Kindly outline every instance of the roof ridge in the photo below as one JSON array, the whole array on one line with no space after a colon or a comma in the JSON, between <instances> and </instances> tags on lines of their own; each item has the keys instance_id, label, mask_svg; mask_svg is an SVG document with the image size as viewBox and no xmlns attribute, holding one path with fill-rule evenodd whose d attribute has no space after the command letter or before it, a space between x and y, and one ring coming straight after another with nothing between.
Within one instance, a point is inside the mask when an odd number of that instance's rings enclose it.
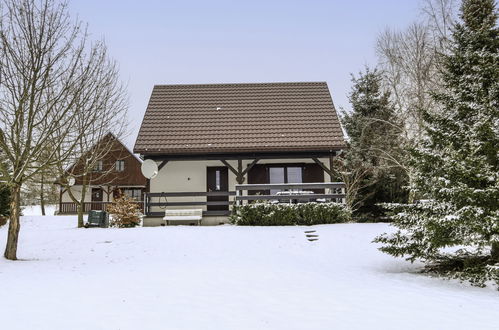
<instances>
[{"instance_id":1,"label":"roof ridge","mask_svg":"<svg viewBox=\"0 0 499 330\"><path fill-rule=\"evenodd\" d=\"M327 84L327 81L299 81L287 82L283 81L281 82L265 82L243 83L212 83L190 84L155 84L154 87L181 87L186 86L184 87L207 86L231 86L235 85L240 86L244 85L249 86L254 85L252 86L259 85L257 86L268 85L288 85L319 84Z\"/></svg>"}]
</instances>

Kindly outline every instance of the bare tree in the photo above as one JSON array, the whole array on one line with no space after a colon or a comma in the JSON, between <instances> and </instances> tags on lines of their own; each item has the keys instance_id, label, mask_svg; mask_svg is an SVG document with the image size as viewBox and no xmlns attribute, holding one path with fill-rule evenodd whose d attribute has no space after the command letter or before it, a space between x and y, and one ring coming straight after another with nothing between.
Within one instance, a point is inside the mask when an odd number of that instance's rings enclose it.
<instances>
[{"instance_id":1,"label":"bare tree","mask_svg":"<svg viewBox=\"0 0 499 330\"><path fill-rule=\"evenodd\" d=\"M4 255L8 259L17 260L18 235L20 228L20 194L22 186L29 180L46 169L52 167L70 158L74 153L82 136L82 131L76 127L78 117L84 115L78 104L89 95L89 85L102 69L101 63L107 52L101 43L89 44L86 30L79 21L73 22L69 16L66 2L59 3L54 0L3 0L1 4L0 31L0 147L4 152L10 167L0 165L0 170L11 190L12 196L7 244Z\"/></svg>"},{"instance_id":2,"label":"bare tree","mask_svg":"<svg viewBox=\"0 0 499 330\"><path fill-rule=\"evenodd\" d=\"M449 47L449 43L453 26L455 25L457 12L457 0L425 0L422 7L422 12L425 18L426 23L430 30L434 39L434 43L438 49L446 49Z\"/></svg>"},{"instance_id":3,"label":"bare tree","mask_svg":"<svg viewBox=\"0 0 499 330\"><path fill-rule=\"evenodd\" d=\"M421 9L424 19L411 24L406 30L398 31L388 29L379 35L376 46L379 62L379 67L383 74L383 81L385 88L391 92L391 100L397 110L397 114L403 123L403 132L400 143L402 147L406 149L416 146L424 137L424 124L423 117L425 112L439 111L438 107L431 95L432 92L438 91L441 85L440 64L441 54L448 52L450 33L455 22L456 8L456 0L423 0ZM413 178L410 168L401 162L401 168L405 169L411 183ZM409 195L409 202L415 198L412 190Z\"/></svg>"},{"instance_id":4,"label":"bare tree","mask_svg":"<svg viewBox=\"0 0 499 330\"><path fill-rule=\"evenodd\" d=\"M106 55L106 49L104 44L100 43L98 48L102 51L95 65L96 70L87 82L87 88L79 96L75 104L76 113L74 120L74 128L79 138L70 158L64 158L62 153L57 168L57 173L63 188L78 206L78 227L83 227L84 204L89 184L93 181L101 181L111 177L107 174L114 170L114 166L107 166L97 171L95 170L98 163L104 161L109 154L117 151L117 140L123 138L127 133L127 122L126 118L128 106L126 87L120 82L118 65L115 61L111 61ZM82 187L79 196L75 195L68 184L70 175ZM59 149L63 154L64 150Z\"/></svg>"},{"instance_id":5,"label":"bare tree","mask_svg":"<svg viewBox=\"0 0 499 330\"><path fill-rule=\"evenodd\" d=\"M455 9L455 0L424 0L422 9L423 21L412 23L406 30L398 31L388 29L379 35L376 48L379 60L379 68L383 71L385 87L391 92L392 100L397 109L399 117L404 121L406 143L411 144L417 143L423 136L423 123L422 118L424 111L435 109L436 105L431 97L430 92L438 89L440 85L439 60L441 54L445 52L448 46L450 32L454 23Z\"/></svg>"}]
</instances>

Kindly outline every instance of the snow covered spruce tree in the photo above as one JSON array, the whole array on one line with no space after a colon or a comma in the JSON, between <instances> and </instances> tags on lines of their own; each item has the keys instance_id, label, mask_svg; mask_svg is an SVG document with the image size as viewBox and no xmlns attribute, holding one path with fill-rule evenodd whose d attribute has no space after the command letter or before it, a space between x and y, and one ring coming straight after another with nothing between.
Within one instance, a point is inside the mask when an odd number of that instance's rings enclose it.
<instances>
[{"instance_id":1,"label":"snow covered spruce tree","mask_svg":"<svg viewBox=\"0 0 499 330\"><path fill-rule=\"evenodd\" d=\"M349 148L343 156L336 159L336 168L347 187L347 204L355 213L357 218L365 216L370 219L382 215L382 210L376 203L392 201L401 202L406 201L407 193L401 188L406 182L406 176L403 166L403 156L401 139L402 125L397 119L394 108L389 100L391 94L382 88L382 77L378 70L366 68L365 72L361 72L359 76L352 79L353 85L349 97L352 107L352 113L343 112L342 123L349 137Z\"/></svg>"},{"instance_id":2,"label":"snow covered spruce tree","mask_svg":"<svg viewBox=\"0 0 499 330\"><path fill-rule=\"evenodd\" d=\"M394 224L399 230L391 235L384 234L374 240L385 244L380 250L395 256L406 256L412 261L418 259L426 261L428 271L437 271L451 277L469 280L472 284L482 286L489 280L499 283L499 162L498 158L499 138L499 44L497 22L497 11L494 0L463 0L460 12L461 21L454 29L451 53L442 58L443 91L432 95L442 108L439 112L427 112L424 118L426 126L427 138L420 147L413 151L412 166L416 177L410 188L426 201L410 205L393 206L397 213Z\"/></svg>"}]
</instances>

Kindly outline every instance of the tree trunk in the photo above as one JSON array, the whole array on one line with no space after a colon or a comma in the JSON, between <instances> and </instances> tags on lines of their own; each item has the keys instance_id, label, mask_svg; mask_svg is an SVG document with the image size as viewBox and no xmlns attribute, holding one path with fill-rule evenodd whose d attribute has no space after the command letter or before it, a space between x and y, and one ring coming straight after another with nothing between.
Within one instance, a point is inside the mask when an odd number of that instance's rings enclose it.
<instances>
[{"instance_id":1,"label":"tree trunk","mask_svg":"<svg viewBox=\"0 0 499 330\"><path fill-rule=\"evenodd\" d=\"M83 216L84 212L84 204L86 193L86 175L83 179L82 189L81 192L81 197L78 203L78 228L80 228L84 227L84 220Z\"/></svg>"},{"instance_id":2,"label":"tree trunk","mask_svg":"<svg viewBox=\"0 0 499 330\"><path fill-rule=\"evenodd\" d=\"M492 260L493 260L499 263L499 242L493 242L491 248L491 256Z\"/></svg>"},{"instance_id":3,"label":"tree trunk","mask_svg":"<svg viewBox=\"0 0 499 330\"><path fill-rule=\"evenodd\" d=\"M17 251L18 239L20 227L20 196L21 186L17 184L11 188L10 216L10 218L6 248L4 253L4 257L10 260L17 260Z\"/></svg>"},{"instance_id":4,"label":"tree trunk","mask_svg":"<svg viewBox=\"0 0 499 330\"><path fill-rule=\"evenodd\" d=\"M78 228L80 228L84 227L84 217L83 219L84 213L84 202L80 201L78 204Z\"/></svg>"},{"instance_id":5,"label":"tree trunk","mask_svg":"<svg viewBox=\"0 0 499 330\"><path fill-rule=\"evenodd\" d=\"M42 216L45 216L45 207L44 190L44 182L43 173L41 177L40 192L40 203Z\"/></svg>"}]
</instances>

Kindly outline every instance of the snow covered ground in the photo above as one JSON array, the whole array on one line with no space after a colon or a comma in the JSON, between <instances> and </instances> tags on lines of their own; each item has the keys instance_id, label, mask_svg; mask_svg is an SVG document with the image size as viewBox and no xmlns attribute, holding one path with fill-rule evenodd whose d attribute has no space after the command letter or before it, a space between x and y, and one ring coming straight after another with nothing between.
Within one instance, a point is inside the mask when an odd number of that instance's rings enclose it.
<instances>
[{"instance_id":1,"label":"snow covered ground","mask_svg":"<svg viewBox=\"0 0 499 330\"><path fill-rule=\"evenodd\" d=\"M41 208L39 205L34 205L30 206L23 206L22 209L22 214L26 216L42 215ZM56 205L46 205L45 208L45 212L47 216L52 215L54 215L56 210Z\"/></svg>"},{"instance_id":2,"label":"snow covered ground","mask_svg":"<svg viewBox=\"0 0 499 330\"><path fill-rule=\"evenodd\" d=\"M18 263L0 259L0 328L5 329L222 329L474 329L499 329L499 293L492 288L481 289L454 282L428 277L417 273L418 266L381 254L370 242L374 236L388 229L386 224L345 224L313 226L321 238L315 242L306 241L304 231L312 227L237 227L233 226L201 227L180 226L126 229L75 229L76 218L64 216L55 217L25 216L22 222ZM7 231L6 225L0 229L0 246L3 250Z\"/></svg>"}]
</instances>

